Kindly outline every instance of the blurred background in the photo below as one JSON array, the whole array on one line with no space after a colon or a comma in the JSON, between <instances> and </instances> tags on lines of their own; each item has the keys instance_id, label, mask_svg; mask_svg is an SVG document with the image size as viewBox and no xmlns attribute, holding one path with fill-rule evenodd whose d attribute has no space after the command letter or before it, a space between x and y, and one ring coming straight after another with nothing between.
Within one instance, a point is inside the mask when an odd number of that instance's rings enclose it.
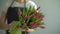
<instances>
[{"instance_id":1,"label":"blurred background","mask_svg":"<svg viewBox=\"0 0 60 34\"><path fill-rule=\"evenodd\" d=\"M39 28L34 31L35 32L29 33L32 34L60 34L60 0L31 0L33 1L37 4L38 8L40 5L41 9L40 8L41 12L43 12L45 14L45 18L44 21L46 25L46 28L44 29ZM2 9L5 4L7 1L8 0L0 0L0 16L1 18ZM0 34L5 34L6 32L4 30L0 30Z\"/></svg>"}]
</instances>

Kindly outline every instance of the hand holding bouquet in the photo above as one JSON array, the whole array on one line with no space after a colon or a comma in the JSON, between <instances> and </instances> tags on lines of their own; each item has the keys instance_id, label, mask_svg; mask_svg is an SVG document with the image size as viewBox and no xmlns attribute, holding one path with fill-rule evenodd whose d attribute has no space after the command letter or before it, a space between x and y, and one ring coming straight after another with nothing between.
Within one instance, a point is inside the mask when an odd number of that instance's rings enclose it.
<instances>
[{"instance_id":1,"label":"hand holding bouquet","mask_svg":"<svg viewBox=\"0 0 60 34\"><path fill-rule=\"evenodd\" d=\"M19 31L19 29L21 30L28 31L28 32L33 32L35 28L36 29L37 27L40 27L40 28L45 28L45 26L44 26L44 22L41 21L43 20L44 17L43 13L39 12L38 10L39 10L40 7L38 7L36 10L35 8L31 6L28 8L24 8L23 11L20 11L20 8L18 12L18 15L19 15L19 21L16 21L16 23L10 29L9 32L10 32L10 34L17 34L17 31L19 34L21 34L21 31ZM38 12L37 11L38 11ZM19 28L19 29L18 28Z\"/></svg>"}]
</instances>

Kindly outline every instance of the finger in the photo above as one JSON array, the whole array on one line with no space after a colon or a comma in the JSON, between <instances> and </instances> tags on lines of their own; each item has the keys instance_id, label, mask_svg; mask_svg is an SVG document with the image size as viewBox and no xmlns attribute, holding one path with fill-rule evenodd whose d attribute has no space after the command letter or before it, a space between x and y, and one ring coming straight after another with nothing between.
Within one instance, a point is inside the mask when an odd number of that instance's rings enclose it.
<instances>
[{"instance_id":1,"label":"finger","mask_svg":"<svg viewBox=\"0 0 60 34\"><path fill-rule=\"evenodd\" d=\"M16 23L16 21L12 21L9 25L14 25L12 24Z\"/></svg>"}]
</instances>

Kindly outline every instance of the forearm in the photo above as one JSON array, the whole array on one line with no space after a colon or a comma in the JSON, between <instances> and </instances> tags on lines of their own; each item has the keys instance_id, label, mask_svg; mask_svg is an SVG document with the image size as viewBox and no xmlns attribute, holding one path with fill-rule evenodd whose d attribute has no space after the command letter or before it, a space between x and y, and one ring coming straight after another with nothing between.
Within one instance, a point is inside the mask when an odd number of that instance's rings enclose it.
<instances>
[{"instance_id":1,"label":"forearm","mask_svg":"<svg viewBox=\"0 0 60 34\"><path fill-rule=\"evenodd\" d=\"M4 30L8 30L9 29L14 25L15 21L13 21L9 24L4 23L6 22L2 23L0 19L0 29Z\"/></svg>"},{"instance_id":2,"label":"forearm","mask_svg":"<svg viewBox=\"0 0 60 34\"><path fill-rule=\"evenodd\" d=\"M4 30L8 30L9 29L9 25L7 24L1 23L0 25L0 29Z\"/></svg>"},{"instance_id":3,"label":"forearm","mask_svg":"<svg viewBox=\"0 0 60 34\"><path fill-rule=\"evenodd\" d=\"M6 12L3 11L0 19L0 29L6 30L8 27L8 26L5 22L6 16Z\"/></svg>"},{"instance_id":4,"label":"forearm","mask_svg":"<svg viewBox=\"0 0 60 34\"><path fill-rule=\"evenodd\" d=\"M9 29L9 25L4 22L4 24L2 20L0 20L0 29L4 30L8 30Z\"/></svg>"}]
</instances>

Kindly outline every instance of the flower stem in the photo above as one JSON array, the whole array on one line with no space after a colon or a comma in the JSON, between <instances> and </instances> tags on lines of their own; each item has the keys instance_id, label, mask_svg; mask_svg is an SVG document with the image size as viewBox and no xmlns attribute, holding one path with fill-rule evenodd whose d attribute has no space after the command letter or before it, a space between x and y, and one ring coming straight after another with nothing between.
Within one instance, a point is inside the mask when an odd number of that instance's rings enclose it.
<instances>
[{"instance_id":1,"label":"flower stem","mask_svg":"<svg viewBox=\"0 0 60 34\"><path fill-rule=\"evenodd\" d=\"M26 34L26 30L25 29L25 34Z\"/></svg>"}]
</instances>

